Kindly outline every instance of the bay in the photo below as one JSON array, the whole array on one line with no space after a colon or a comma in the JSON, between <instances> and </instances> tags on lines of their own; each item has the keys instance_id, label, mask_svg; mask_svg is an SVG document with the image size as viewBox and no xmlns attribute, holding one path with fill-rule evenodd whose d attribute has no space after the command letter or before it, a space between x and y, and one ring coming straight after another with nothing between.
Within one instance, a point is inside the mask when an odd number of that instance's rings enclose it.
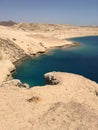
<instances>
[{"instance_id":1,"label":"bay","mask_svg":"<svg viewBox=\"0 0 98 130\"><path fill-rule=\"evenodd\" d=\"M59 49L51 50L49 53L41 55L41 56L33 58L29 58L22 61L22 63L16 66L16 71L12 74L13 78L18 79L19 79L24 83L28 83L31 87L34 86L41 86L45 84L45 81L43 75L48 72L55 71L67 72L71 73L78 74L82 75L98 83L98 36L87 36L89 37L85 37L73 38L69 40L80 43L80 45L78 46L72 47L65 49ZM65 80L66 82L66 79Z\"/></svg>"}]
</instances>

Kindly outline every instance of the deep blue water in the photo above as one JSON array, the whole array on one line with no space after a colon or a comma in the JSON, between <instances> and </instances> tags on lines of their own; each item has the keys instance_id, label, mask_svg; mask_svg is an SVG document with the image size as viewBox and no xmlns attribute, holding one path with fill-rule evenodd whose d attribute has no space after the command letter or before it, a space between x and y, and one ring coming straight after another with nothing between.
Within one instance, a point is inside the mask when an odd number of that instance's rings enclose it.
<instances>
[{"instance_id":1,"label":"deep blue water","mask_svg":"<svg viewBox=\"0 0 98 130\"><path fill-rule=\"evenodd\" d=\"M44 73L52 71L54 71L69 72L82 75L88 78L97 82L98 84L98 36L91 36L87 37L84 37L69 39L80 43L80 45L66 49L56 49L46 54L44 54L38 57L32 58L34 59L28 58L30 59L25 59L22 63L17 66L16 71L17 72L13 73L13 77L19 79L24 83L24 82L29 84L30 86L43 85L45 84L44 77L43 78Z\"/></svg>"}]
</instances>

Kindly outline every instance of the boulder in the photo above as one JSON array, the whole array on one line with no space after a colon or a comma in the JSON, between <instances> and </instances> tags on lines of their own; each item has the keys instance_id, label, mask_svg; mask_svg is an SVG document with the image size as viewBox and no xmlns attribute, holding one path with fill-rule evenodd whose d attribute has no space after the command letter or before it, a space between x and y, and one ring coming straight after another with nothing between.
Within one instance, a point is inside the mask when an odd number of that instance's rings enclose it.
<instances>
[{"instance_id":1,"label":"boulder","mask_svg":"<svg viewBox=\"0 0 98 130\"><path fill-rule=\"evenodd\" d=\"M55 74L55 72L50 72L45 74L44 73L44 77L46 81L46 84L52 85L56 85L60 82L56 79Z\"/></svg>"}]
</instances>

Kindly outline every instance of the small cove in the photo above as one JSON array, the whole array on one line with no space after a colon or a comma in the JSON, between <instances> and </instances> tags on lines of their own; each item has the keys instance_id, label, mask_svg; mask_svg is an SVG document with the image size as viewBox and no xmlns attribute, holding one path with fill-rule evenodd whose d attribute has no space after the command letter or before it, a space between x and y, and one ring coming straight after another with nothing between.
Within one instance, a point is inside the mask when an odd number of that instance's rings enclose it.
<instances>
[{"instance_id":1,"label":"small cove","mask_svg":"<svg viewBox=\"0 0 98 130\"><path fill-rule=\"evenodd\" d=\"M98 84L98 36L87 36L89 37L85 37L73 38L69 40L76 42L78 42L81 44L78 46L72 47L65 49L59 49L51 50L49 53L45 54L42 55L38 57L30 58L23 60L20 64L16 66L16 72L14 72L12 76L16 79L20 79L23 83L27 83L31 86L41 86L45 84L44 78L43 75L48 72L53 71L55 71L68 72L82 75L88 78L97 82Z\"/></svg>"}]
</instances>

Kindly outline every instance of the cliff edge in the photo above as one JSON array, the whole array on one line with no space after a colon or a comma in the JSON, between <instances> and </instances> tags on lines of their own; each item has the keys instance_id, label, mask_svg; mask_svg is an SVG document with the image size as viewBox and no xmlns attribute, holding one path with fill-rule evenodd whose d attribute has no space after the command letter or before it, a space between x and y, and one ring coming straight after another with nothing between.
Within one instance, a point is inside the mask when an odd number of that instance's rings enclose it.
<instances>
[{"instance_id":1,"label":"cliff edge","mask_svg":"<svg viewBox=\"0 0 98 130\"><path fill-rule=\"evenodd\" d=\"M58 85L48 85L41 87L40 86L28 89L19 87L14 85L14 86L10 84L10 86L7 85L0 87L0 130L79 130L98 130L98 84L90 80L78 75L67 73L55 72L47 73L52 75L58 81Z\"/></svg>"}]
</instances>

